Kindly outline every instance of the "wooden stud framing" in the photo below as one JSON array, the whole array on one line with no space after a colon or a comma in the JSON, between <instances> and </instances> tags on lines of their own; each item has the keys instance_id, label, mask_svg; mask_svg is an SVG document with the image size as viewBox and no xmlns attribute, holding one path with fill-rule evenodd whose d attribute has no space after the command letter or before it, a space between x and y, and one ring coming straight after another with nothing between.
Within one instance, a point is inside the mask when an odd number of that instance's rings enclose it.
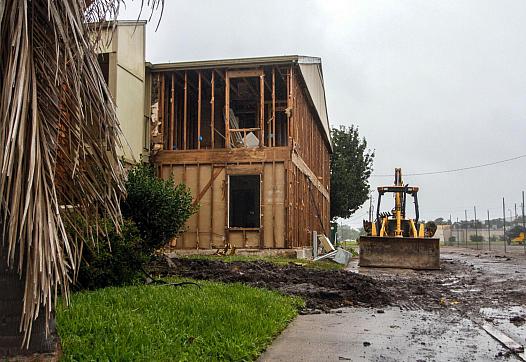
<instances>
[{"instance_id":1,"label":"wooden stud framing","mask_svg":"<svg viewBox=\"0 0 526 362\"><path fill-rule=\"evenodd\" d=\"M201 111L202 105L201 107L202 99L202 76L201 72L198 72L198 121L197 119L198 124L197 127L198 149L201 149Z\"/></svg>"},{"instance_id":2,"label":"wooden stud framing","mask_svg":"<svg viewBox=\"0 0 526 362\"><path fill-rule=\"evenodd\" d=\"M271 146L274 147L276 146L276 94L275 69L276 68L272 68L272 127L271 125L272 139Z\"/></svg>"},{"instance_id":3,"label":"wooden stud framing","mask_svg":"<svg viewBox=\"0 0 526 362\"><path fill-rule=\"evenodd\" d=\"M263 74L261 75L260 76L260 133L259 131L260 137L260 147L264 147L264 121L265 117L264 98L265 100L264 93L265 90L264 85L264 74Z\"/></svg>"},{"instance_id":4,"label":"wooden stud framing","mask_svg":"<svg viewBox=\"0 0 526 362\"><path fill-rule=\"evenodd\" d=\"M226 78L225 83L225 146L226 148L230 148L230 80L229 71L226 71L225 78Z\"/></svg>"},{"instance_id":5,"label":"wooden stud framing","mask_svg":"<svg viewBox=\"0 0 526 362\"><path fill-rule=\"evenodd\" d=\"M159 113L160 127L161 131L160 132L163 138L163 144L164 146L165 128L165 116L164 112L165 90L165 77L164 72L161 77L161 88L159 106Z\"/></svg>"},{"instance_id":6,"label":"wooden stud framing","mask_svg":"<svg viewBox=\"0 0 526 362\"><path fill-rule=\"evenodd\" d=\"M210 124L211 132L211 148L214 149L215 147L215 71L212 70L211 79L211 102L210 100L211 108L211 112L210 110L211 116Z\"/></svg>"},{"instance_id":7,"label":"wooden stud framing","mask_svg":"<svg viewBox=\"0 0 526 362\"><path fill-rule=\"evenodd\" d=\"M169 150L173 150L174 139L175 109L175 75L176 74L172 73L171 80L171 98L170 103L171 107L170 118L170 128L169 141L168 148Z\"/></svg>"},{"instance_id":8,"label":"wooden stud framing","mask_svg":"<svg viewBox=\"0 0 526 362\"><path fill-rule=\"evenodd\" d=\"M225 71L225 69L203 69L171 71L157 74L160 91L158 119L166 148L156 153L155 160L160 167L161 174L167 177L170 167L176 172L178 182L190 183L192 190L196 203L203 198L203 210L192 218L188 231L179 237L178 248L204 248L217 246L223 236L225 241L239 246L266 248L301 247L310 245L313 230L328 230L329 206L329 152L322 127L302 86L301 77L295 70L294 65L278 66L268 66L263 68ZM251 131L260 136L258 148L231 148L230 136L235 130L230 127L230 103L236 89L232 89L241 79L232 82L231 78L243 78L259 77L259 124ZM229 228L229 183L228 178L230 174L254 174L258 169L260 177L260 228ZM224 104L225 146L215 134L217 129L224 130L214 122L216 117L222 122ZM225 99L221 90L217 94L216 87L218 79L225 79ZM276 114L281 118L286 108L287 118L279 123ZM257 95L257 83L252 79L252 89ZM278 131L286 137L282 140L277 137ZM210 101L210 108L203 106L206 101ZM200 136L203 130L206 134L202 141ZM216 113L216 94L219 108ZM206 86L211 85L209 95ZM172 152L175 143L177 152ZM279 143L286 146L276 148ZM208 119L210 132L208 137Z\"/></svg>"},{"instance_id":9,"label":"wooden stud framing","mask_svg":"<svg viewBox=\"0 0 526 362\"><path fill-rule=\"evenodd\" d=\"M183 109L184 107L183 120L183 150L187 150L187 115L188 111L187 108L188 93L187 95L188 82L187 71L185 71L184 76L184 102Z\"/></svg>"}]
</instances>

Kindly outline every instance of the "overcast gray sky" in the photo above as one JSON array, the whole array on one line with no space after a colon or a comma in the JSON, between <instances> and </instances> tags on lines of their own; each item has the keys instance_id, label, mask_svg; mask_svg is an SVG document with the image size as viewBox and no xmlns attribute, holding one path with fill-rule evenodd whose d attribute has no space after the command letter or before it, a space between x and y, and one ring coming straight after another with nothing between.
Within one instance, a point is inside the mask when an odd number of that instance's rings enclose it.
<instances>
[{"instance_id":1,"label":"overcast gray sky","mask_svg":"<svg viewBox=\"0 0 526 362\"><path fill-rule=\"evenodd\" d=\"M376 154L374 166L376 174L392 173L395 167L402 167L405 173L445 170L486 163L526 154L526 0L438 0L434 1L312 0L192 0L167 0L159 29L155 32L156 16L147 28L147 61L158 62L295 54L322 57L329 116L332 126L356 124ZM463 218L465 208L473 219L473 206L477 205L478 217L485 217L487 208L494 218L502 215L502 197L506 198L509 208L514 212L514 202L520 210L521 191L526 189L526 157L515 161L459 173L406 177L405 182L422 187L419 196L422 216L426 219L444 217ZM136 19L140 1L134 0L122 14L120 18ZM373 177L370 182L373 187L393 183L391 178ZM360 210L347 223L360 227L364 210Z\"/></svg>"}]
</instances>

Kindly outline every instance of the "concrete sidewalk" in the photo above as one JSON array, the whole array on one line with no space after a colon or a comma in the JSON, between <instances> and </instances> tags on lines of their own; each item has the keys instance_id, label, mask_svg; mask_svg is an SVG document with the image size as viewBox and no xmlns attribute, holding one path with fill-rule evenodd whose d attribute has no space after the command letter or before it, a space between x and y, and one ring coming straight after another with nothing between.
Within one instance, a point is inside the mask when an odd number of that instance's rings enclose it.
<instances>
[{"instance_id":1,"label":"concrete sidewalk","mask_svg":"<svg viewBox=\"0 0 526 362\"><path fill-rule=\"evenodd\" d=\"M260 357L259 361L492 361L500 359L510 361L519 360L511 354L506 359L507 350L477 325L450 310L443 312L428 312L420 310L402 310L396 306L381 310L362 308L346 308L337 313L299 316L275 341L269 349Z\"/></svg>"}]
</instances>

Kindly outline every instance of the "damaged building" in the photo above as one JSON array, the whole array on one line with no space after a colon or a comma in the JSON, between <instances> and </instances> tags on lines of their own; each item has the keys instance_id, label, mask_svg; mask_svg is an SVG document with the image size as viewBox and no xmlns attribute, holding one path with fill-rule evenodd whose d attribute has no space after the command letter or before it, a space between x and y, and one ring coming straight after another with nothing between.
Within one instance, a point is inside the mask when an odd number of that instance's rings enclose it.
<instances>
[{"instance_id":1,"label":"damaged building","mask_svg":"<svg viewBox=\"0 0 526 362\"><path fill-rule=\"evenodd\" d=\"M276 249L310 247L314 233L330 235L329 194L330 178L329 162L331 144L321 62L319 58L299 56L278 56L239 59L151 64L145 65L144 112L132 124L126 119L120 119L125 133L134 132L133 140L148 134L131 154L139 154L153 164L161 178L173 177L177 183L185 183L191 190L195 203L200 205L199 210L187 223L187 229L173 244L178 249L212 249L224 247L228 243L237 248L256 249ZM143 52L143 32L139 32L139 51Z\"/></svg>"}]
</instances>

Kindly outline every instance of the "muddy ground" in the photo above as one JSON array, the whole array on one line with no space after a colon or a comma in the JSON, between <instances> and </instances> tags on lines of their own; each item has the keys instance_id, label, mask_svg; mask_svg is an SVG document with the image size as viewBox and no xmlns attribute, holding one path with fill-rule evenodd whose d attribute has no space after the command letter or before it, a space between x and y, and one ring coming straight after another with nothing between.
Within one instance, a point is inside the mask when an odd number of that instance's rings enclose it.
<instances>
[{"instance_id":1,"label":"muddy ground","mask_svg":"<svg viewBox=\"0 0 526 362\"><path fill-rule=\"evenodd\" d=\"M225 282L240 282L253 286L276 290L286 294L301 296L306 300L306 312L328 311L332 309L348 306L372 307L397 306L406 310L437 310L450 308L468 314L487 306L497 306L501 307L523 304L526 299L526 259L522 256L508 256L459 250L452 252L443 251L441 261L441 271L418 271L408 270L359 268L355 259L347 269L338 271L313 269L294 264L280 266L263 261L249 262L232 262L226 263L219 260L172 258L170 262L160 260L151 267L155 274L187 277L199 280L211 280Z\"/></svg>"},{"instance_id":2,"label":"muddy ground","mask_svg":"<svg viewBox=\"0 0 526 362\"><path fill-rule=\"evenodd\" d=\"M380 307L388 305L393 302L392 296L385 292L385 286L380 282L370 277L357 274L346 270L332 271L307 268L293 263L283 266L279 266L265 261L243 262L224 262L220 260L177 258L172 258L170 262L164 259L160 259L149 269L156 274L167 276L176 276L192 278L198 280L211 280L229 283L238 282L258 287L279 291L285 294L300 296L306 301L306 308L303 312L310 313L316 313L320 311L328 312L332 309L348 306L369 306Z\"/></svg>"}]
</instances>

